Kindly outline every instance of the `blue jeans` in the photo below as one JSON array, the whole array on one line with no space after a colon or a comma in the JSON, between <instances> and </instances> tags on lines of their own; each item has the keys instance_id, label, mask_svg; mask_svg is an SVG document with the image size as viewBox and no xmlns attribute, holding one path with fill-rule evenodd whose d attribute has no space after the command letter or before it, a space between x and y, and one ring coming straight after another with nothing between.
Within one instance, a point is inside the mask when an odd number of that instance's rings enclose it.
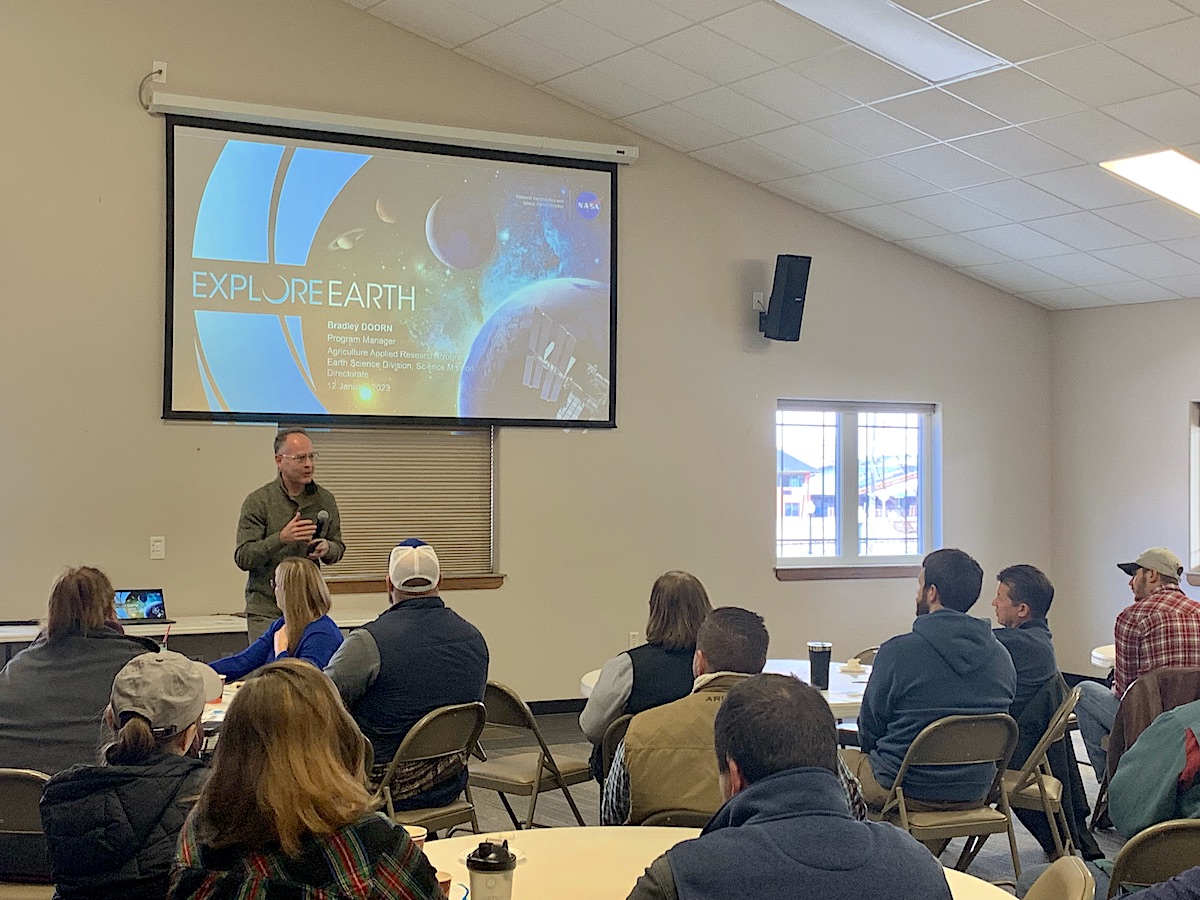
<instances>
[{"instance_id":1,"label":"blue jeans","mask_svg":"<svg viewBox=\"0 0 1200 900\"><path fill-rule=\"evenodd\" d=\"M1119 704L1119 700L1108 687L1096 682L1080 682L1081 694L1075 712L1088 756L1090 762L1096 774L1097 781L1102 781L1106 770L1107 762L1107 752L1100 743L1111 732Z\"/></svg>"}]
</instances>

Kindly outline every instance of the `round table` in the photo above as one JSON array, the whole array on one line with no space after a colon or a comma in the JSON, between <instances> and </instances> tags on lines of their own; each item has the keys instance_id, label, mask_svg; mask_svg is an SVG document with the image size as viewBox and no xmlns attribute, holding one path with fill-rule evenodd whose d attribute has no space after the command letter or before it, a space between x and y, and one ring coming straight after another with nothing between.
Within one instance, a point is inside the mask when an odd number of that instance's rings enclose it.
<instances>
[{"instance_id":1,"label":"round table","mask_svg":"<svg viewBox=\"0 0 1200 900\"><path fill-rule=\"evenodd\" d=\"M843 673L840 669L845 663L833 662L830 668L830 689L822 692L836 719L855 719L860 711L863 692L871 670L871 666L864 666L860 673ZM809 663L807 659L768 659L763 672L781 674L791 674L803 681L809 683ZM582 696L589 697L601 671L597 669L586 673L581 677L580 691Z\"/></svg>"},{"instance_id":2,"label":"round table","mask_svg":"<svg viewBox=\"0 0 1200 900\"><path fill-rule=\"evenodd\" d=\"M437 870L450 873L454 885L468 885L469 878L463 858L483 839L507 839L511 848L522 850L526 858L519 863L514 874L512 900L542 900L559 897L575 900L619 900L626 897L646 868L661 854L677 843L698 836L699 829L635 826L563 827L464 836L425 843L424 852ZM997 900L1013 896L999 888L965 873L947 869L945 874L955 900ZM451 897L462 896L462 888L451 890Z\"/></svg>"},{"instance_id":3,"label":"round table","mask_svg":"<svg viewBox=\"0 0 1200 900\"><path fill-rule=\"evenodd\" d=\"M1090 660L1092 665L1107 672L1115 666L1116 654L1115 644L1097 646L1091 651Z\"/></svg>"}]
</instances>

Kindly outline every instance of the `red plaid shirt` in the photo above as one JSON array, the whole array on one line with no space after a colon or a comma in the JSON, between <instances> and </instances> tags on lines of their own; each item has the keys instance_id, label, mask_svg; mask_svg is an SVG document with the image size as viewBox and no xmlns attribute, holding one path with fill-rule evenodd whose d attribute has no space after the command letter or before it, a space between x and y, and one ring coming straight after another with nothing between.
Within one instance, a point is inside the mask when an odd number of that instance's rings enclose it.
<instances>
[{"instance_id":1,"label":"red plaid shirt","mask_svg":"<svg viewBox=\"0 0 1200 900\"><path fill-rule=\"evenodd\" d=\"M1117 617L1114 630L1116 656L1113 692L1119 699L1132 682L1150 670L1165 667L1185 667L1200 666L1200 603L1190 599L1175 585L1167 585L1124 609Z\"/></svg>"}]
</instances>

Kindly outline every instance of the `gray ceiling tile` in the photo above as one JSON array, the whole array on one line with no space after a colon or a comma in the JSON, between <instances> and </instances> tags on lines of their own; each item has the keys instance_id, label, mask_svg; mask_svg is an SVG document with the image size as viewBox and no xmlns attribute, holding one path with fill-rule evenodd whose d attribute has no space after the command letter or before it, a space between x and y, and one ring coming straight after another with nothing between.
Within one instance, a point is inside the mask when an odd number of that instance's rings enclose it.
<instances>
[{"instance_id":1,"label":"gray ceiling tile","mask_svg":"<svg viewBox=\"0 0 1200 900\"><path fill-rule=\"evenodd\" d=\"M1098 40L1107 40L1186 18L1188 13L1170 0L1138 0L1134 4L1123 0L1030 0L1034 5L1079 30Z\"/></svg>"},{"instance_id":2,"label":"gray ceiling tile","mask_svg":"<svg viewBox=\"0 0 1200 900\"><path fill-rule=\"evenodd\" d=\"M963 197L997 213L1021 221L1056 216L1078 211L1076 207L1023 181L1012 179L1005 181L967 188L957 192Z\"/></svg>"},{"instance_id":3,"label":"gray ceiling tile","mask_svg":"<svg viewBox=\"0 0 1200 900\"><path fill-rule=\"evenodd\" d=\"M1200 274L1200 263L1186 258L1154 244L1142 244L1125 247L1094 251L1094 255L1139 277L1147 279L1158 279L1182 275Z\"/></svg>"},{"instance_id":4,"label":"gray ceiling tile","mask_svg":"<svg viewBox=\"0 0 1200 900\"><path fill-rule=\"evenodd\" d=\"M835 216L841 220L888 240L895 240L925 237L942 233L942 229L890 206L885 205L840 212Z\"/></svg>"},{"instance_id":5,"label":"gray ceiling tile","mask_svg":"<svg viewBox=\"0 0 1200 900\"><path fill-rule=\"evenodd\" d=\"M847 46L793 65L792 70L846 96L863 103L873 102L928 87L927 83L856 47Z\"/></svg>"},{"instance_id":6,"label":"gray ceiling tile","mask_svg":"<svg viewBox=\"0 0 1200 900\"><path fill-rule=\"evenodd\" d=\"M1067 288L1071 286L1061 279L1036 269L1020 261L1008 262L960 268L959 271L986 282L996 284L1009 291L1037 291Z\"/></svg>"},{"instance_id":7,"label":"gray ceiling tile","mask_svg":"<svg viewBox=\"0 0 1200 900\"><path fill-rule=\"evenodd\" d=\"M845 45L845 41L776 3L761 1L708 21L707 27L781 64L795 63Z\"/></svg>"},{"instance_id":8,"label":"gray ceiling tile","mask_svg":"<svg viewBox=\"0 0 1200 900\"><path fill-rule=\"evenodd\" d=\"M786 157L799 162L814 170L821 170L866 160L867 154L850 147L805 125L798 125L755 137L754 142Z\"/></svg>"},{"instance_id":9,"label":"gray ceiling tile","mask_svg":"<svg viewBox=\"0 0 1200 900\"><path fill-rule=\"evenodd\" d=\"M1024 180L1083 209L1095 209L1127 203L1138 202L1147 198L1146 193L1096 165L1085 165L1028 177Z\"/></svg>"},{"instance_id":10,"label":"gray ceiling tile","mask_svg":"<svg viewBox=\"0 0 1200 900\"><path fill-rule=\"evenodd\" d=\"M1088 36L1021 0L991 0L939 17L936 21L937 25L1006 60L1015 63L1068 49L1091 41Z\"/></svg>"},{"instance_id":11,"label":"gray ceiling tile","mask_svg":"<svg viewBox=\"0 0 1200 900\"><path fill-rule=\"evenodd\" d=\"M824 213L872 206L877 204L876 200L839 182L834 181L821 174L810 174L766 183L762 186L774 192L798 201L815 210Z\"/></svg>"},{"instance_id":12,"label":"gray ceiling tile","mask_svg":"<svg viewBox=\"0 0 1200 900\"><path fill-rule=\"evenodd\" d=\"M1026 222L1030 228L1054 238L1080 250L1087 251L1142 243L1141 237L1089 212L1074 213Z\"/></svg>"},{"instance_id":13,"label":"gray ceiling tile","mask_svg":"<svg viewBox=\"0 0 1200 900\"><path fill-rule=\"evenodd\" d=\"M1014 124L1022 125L1029 122L1071 114L1087 108L1081 101L1049 85L1018 68L1007 68L945 86L946 91L978 106Z\"/></svg>"},{"instance_id":14,"label":"gray ceiling tile","mask_svg":"<svg viewBox=\"0 0 1200 900\"><path fill-rule=\"evenodd\" d=\"M643 48L636 48L625 53L596 64L595 69L666 102L677 100L716 87L715 82Z\"/></svg>"},{"instance_id":15,"label":"gray ceiling tile","mask_svg":"<svg viewBox=\"0 0 1200 900\"><path fill-rule=\"evenodd\" d=\"M952 190L1002 180L1006 177L1006 173L947 145L940 144L901 153L887 158L888 163L947 190Z\"/></svg>"},{"instance_id":16,"label":"gray ceiling tile","mask_svg":"<svg viewBox=\"0 0 1200 900\"><path fill-rule=\"evenodd\" d=\"M1038 305L1048 309L1070 309L1091 308L1111 305L1110 301L1085 288L1065 288L1057 290L1041 291L1028 291L1021 294L1024 298Z\"/></svg>"},{"instance_id":17,"label":"gray ceiling tile","mask_svg":"<svg viewBox=\"0 0 1200 900\"><path fill-rule=\"evenodd\" d=\"M1200 18L1194 17L1119 38L1110 42L1114 49L1180 85L1189 86L1200 84L1200 52L1196 52L1200 44Z\"/></svg>"},{"instance_id":18,"label":"gray ceiling tile","mask_svg":"<svg viewBox=\"0 0 1200 900\"><path fill-rule=\"evenodd\" d=\"M586 20L636 44L644 43L685 28L692 24L689 20L650 0L559 0L558 6L567 12Z\"/></svg>"},{"instance_id":19,"label":"gray ceiling tile","mask_svg":"<svg viewBox=\"0 0 1200 900\"><path fill-rule=\"evenodd\" d=\"M957 234L945 234L899 241L899 245L955 268L1011 261L1007 256L969 240Z\"/></svg>"},{"instance_id":20,"label":"gray ceiling tile","mask_svg":"<svg viewBox=\"0 0 1200 900\"><path fill-rule=\"evenodd\" d=\"M876 104L876 109L915 128L942 140L948 140L1004 127L1009 123L940 89L931 88L925 90Z\"/></svg>"},{"instance_id":21,"label":"gray ceiling tile","mask_svg":"<svg viewBox=\"0 0 1200 900\"><path fill-rule=\"evenodd\" d=\"M1175 292L1184 298L1200 298L1200 274L1169 277L1155 281L1159 286Z\"/></svg>"},{"instance_id":22,"label":"gray ceiling tile","mask_svg":"<svg viewBox=\"0 0 1200 900\"><path fill-rule=\"evenodd\" d=\"M1134 276L1119 268L1085 253L1076 253L1067 255L1028 260L1030 265L1080 287L1088 287L1096 285L1136 280Z\"/></svg>"},{"instance_id":23,"label":"gray ceiling tile","mask_svg":"<svg viewBox=\"0 0 1200 900\"><path fill-rule=\"evenodd\" d=\"M1152 302L1178 298L1178 294L1169 289L1145 280L1134 281L1116 284L1096 286L1090 289L1114 303L1121 304Z\"/></svg>"},{"instance_id":24,"label":"gray ceiling tile","mask_svg":"<svg viewBox=\"0 0 1200 900\"><path fill-rule=\"evenodd\" d=\"M935 143L935 139L903 124L869 107L860 107L833 116L809 122L810 127L875 156L881 156Z\"/></svg>"},{"instance_id":25,"label":"gray ceiling tile","mask_svg":"<svg viewBox=\"0 0 1200 900\"><path fill-rule=\"evenodd\" d=\"M804 166L785 158L747 140L734 142L693 152L693 156L755 184L798 176L808 171Z\"/></svg>"},{"instance_id":26,"label":"gray ceiling tile","mask_svg":"<svg viewBox=\"0 0 1200 900\"><path fill-rule=\"evenodd\" d=\"M1081 160L1036 138L1019 128L1012 127L953 141L951 145L1015 176L1022 176L1057 170L1079 164Z\"/></svg>"},{"instance_id":27,"label":"gray ceiling tile","mask_svg":"<svg viewBox=\"0 0 1200 900\"><path fill-rule=\"evenodd\" d=\"M1100 162L1161 149L1160 143L1136 130L1125 125L1097 110L1090 109L1083 112L1024 125L1024 129L1050 143L1088 162Z\"/></svg>"},{"instance_id":28,"label":"gray ceiling tile","mask_svg":"<svg viewBox=\"0 0 1200 900\"><path fill-rule=\"evenodd\" d=\"M1184 89L1178 89L1173 91L1105 107L1104 112L1171 147L1177 147L1193 143L1200 142L1200 95Z\"/></svg>"},{"instance_id":29,"label":"gray ceiling tile","mask_svg":"<svg viewBox=\"0 0 1200 900\"><path fill-rule=\"evenodd\" d=\"M898 208L938 225L949 231L962 232L1008 224L1012 221L953 193L941 193L935 195L897 203Z\"/></svg>"},{"instance_id":30,"label":"gray ceiling tile","mask_svg":"<svg viewBox=\"0 0 1200 900\"><path fill-rule=\"evenodd\" d=\"M1174 85L1161 76L1116 52L1103 44L1092 44L1024 64L1023 69L1092 106L1100 106L1170 90Z\"/></svg>"},{"instance_id":31,"label":"gray ceiling tile","mask_svg":"<svg viewBox=\"0 0 1200 900\"><path fill-rule=\"evenodd\" d=\"M1165 241L1200 236L1200 217L1186 211L1164 199L1152 199L1140 203L1108 208L1096 211L1098 215L1151 241Z\"/></svg>"},{"instance_id":32,"label":"gray ceiling tile","mask_svg":"<svg viewBox=\"0 0 1200 900\"><path fill-rule=\"evenodd\" d=\"M826 174L832 178L874 196L881 202L892 203L939 193L939 188L925 181L898 169L881 160L872 160L849 166L828 170Z\"/></svg>"},{"instance_id":33,"label":"gray ceiling tile","mask_svg":"<svg viewBox=\"0 0 1200 900\"><path fill-rule=\"evenodd\" d=\"M1069 254L1072 248L1019 224L1010 224L966 232L963 236L971 240L1018 259L1030 260L1042 257Z\"/></svg>"},{"instance_id":34,"label":"gray ceiling tile","mask_svg":"<svg viewBox=\"0 0 1200 900\"><path fill-rule=\"evenodd\" d=\"M731 89L782 113L795 121L803 123L837 113L857 105L856 101L828 89L786 68L779 68L729 84Z\"/></svg>"},{"instance_id":35,"label":"gray ceiling tile","mask_svg":"<svg viewBox=\"0 0 1200 900\"><path fill-rule=\"evenodd\" d=\"M646 45L649 50L720 83L742 79L776 67L770 60L737 43L702 26L695 26L665 37Z\"/></svg>"}]
</instances>

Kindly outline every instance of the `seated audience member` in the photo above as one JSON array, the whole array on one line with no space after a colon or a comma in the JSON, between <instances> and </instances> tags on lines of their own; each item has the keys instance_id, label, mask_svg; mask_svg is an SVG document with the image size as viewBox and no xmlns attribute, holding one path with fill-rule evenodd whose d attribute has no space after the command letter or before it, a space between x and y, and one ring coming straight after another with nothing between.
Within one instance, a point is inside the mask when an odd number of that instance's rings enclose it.
<instances>
[{"instance_id":1,"label":"seated audience member","mask_svg":"<svg viewBox=\"0 0 1200 900\"><path fill-rule=\"evenodd\" d=\"M177 898L326 898L330 900L371 897L441 899L435 871L401 826L372 811L363 768L364 740L326 676L312 666L290 658L266 665L250 678L230 703L215 754L212 773L182 832L169 896Z\"/></svg>"},{"instance_id":2,"label":"seated audience member","mask_svg":"<svg viewBox=\"0 0 1200 900\"><path fill-rule=\"evenodd\" d=\"M620 654L606 662L579 718L581 729L594 746L590 761L593 777L603 784L601 743L606 730L614 720L625 714L634 714L682 698L690 692L693 682L692 663L698 628L712 608L702 583L694 576L682 571L670 571L660 576L653 585L649 601L649 616L646 627L646 643Z\"/></svg>"},{"instance_id":3,"label":"seated audience member","mask_svg":"<svg viewBox=\"0 0 1200 900\"><path fill-rule=\"evenodd\" d=\"M902 830L886 823L857 821L849 814L844 792L837 779L836 725L829 707L818 691L787 675L760 674L732 687L716 716L714 730L715 753L724 803L697 838L677 844L652 863L629 895L629 900L719 900L740 897L828 900L886 897L892 900L949 900L951 894L940 864L923 846Z\"/></svg>"},{"instance_id":4,"label":"seated audience member","mask_svg":"<svg viewBox=\"0 0 1200 900\"><path fill-rule=\"evenodd\" d=\"M912 741L928 724L947 715L1008 713L1015 695L1016 675L1011 657L992 632L989 621L966 615L981 594L983 571L975 560L960 549L940 549L924 557L919 578L913 632L891 638L879 648L864 694L858 722L860 749L842 749L842 758L861 783L864 796L871 809L881 809ZM924 804L937 807L977 800L995 777L993 765L961 767L940 767L934 770L911 769L906 776L904 788L910 808Z\"/></svg>"},{"instance_id":5,"label":"seated audience member","mask_svg":"<svg viewBox=\"0 0 1200 900\"><path fill-rule=\"evenodd\" d=\"M243 652L212 662L212 668L232 681L240 679L259 667L280 658L289 657L305 660L320 669L325 667L343 641L343 635L328 613L331 607L330 593L318 567L313 561L300 557L288 557L279 563L271 579L276 601L283 611L283 616L277 620Z\"/></svg>"},{"instance_id":6,"label":"seated audience member","mask_svg":"<svg viewBox=\"0 0 1200 900\"><path fill-rule=\"evenodd\" d=\"M1156 668L1200 666L1200 605L1186 596L1178 587L1183 568L1178 557L1166 548L1151 548L1142 553L1135 562L1117 564L1130 578L1129 585L1135 601L1118 614L1114 628L1116 655L1112 690L1096 682L1081 682L1081 698L1075 710L1080 731L1097 779L1102 781L1107 767L1107 752L1103 745L1104 738L1111 732L1121 698L1133 681Z\"/></svg>"},{"instance_id":7,"label":"seated audience member","mask_svg":"<svg viewBox=\"0 0 1200 900\"><path fill-rule=\"evenodd\" d=\"M334 655L326 670L361 730L371 740L376 755L371 781L378 784L405 735L423 716L439 707L483 700L489 659L487 644L478 629L446 607L439 595L440 565L433 547L411 538L391 550L387 582L391 606L377 618L351 634ZM415 763L399 768L392 781L391 790L395 809L414 809L449 804L464 790L467 780L466 760L455 759Z\"/></svg>"},{"instance_id":8,"label":"seated audience member","mask_svg":"<svg viewBox=\"0 0 1200 900\"><path fill-rule=\"evenodd\" d=\"M1193 867L1164 882L1159 883L1135 894L1139 900L1198 900L1200 896L1200 867Z\"/></svg>"},{"instance_id":9,"label":"seated audience member","mask_svg":"<svg viewBox=\"0 0 1200 900\"><path fill-rule=\"evenodd\" d=\"M1157 823L1173 819L1200 818L1200 701L1193 701L1160 714L1123 754L1109 785L1109 814L1116 829L1128 839Z\"/></svg>"},{"instance_id":10,"label":"seated audience member","mask_svg":"<svg viewBox=\"0 0 1200 900\"><path fill-rule=\"evenodd\" d=\"M56 775L46 785L40 807L58 899L65 900L161 900L166 896L179 833L203 786L207 771L198 758L203 735L200 720L209 690L220 685L210 668L171 651L138 655L121 669L114 681L105 720L115 739L102 750L104 763L98 766L77 765Z\"/></svg>"},{"instance_id":11,"label":"seated audience member","mask_svg":"<svg viewBox=\"0 0 1200 900\"><path fill-rule=\"evenodd\" d=\"M618 747L602 796L601 825L639 824L655 813L678 808L710 815L722 804L721 789L711 750L713 723L721 704L731 688L763 670L766 661L769 637L761 616L739 607L722 607L709 614L699 629L693 665L695 680L692 693L681 699L635 715L623 742ZM865 818L866 810L856 781L839 765L838 770L850 808L858 818Z\"/></svg>"},{"instance_id":12,"label":"seated audience member","mask_svg":"<svg viewBox=\"0 0 1200 900\"><path fill-rule=\"evenodd\" d=\"M46 624L32 644L12 658L0 673L0 767L34 769L51 775L78 763L95 763L101 738L101 720L117 672L136 655L159 650L152 640L123 635L106 626L104 617L113 607L114 590L107 576L93 567L71 568L56 580L50 594Z\"/></svg>"}]
</instances>

